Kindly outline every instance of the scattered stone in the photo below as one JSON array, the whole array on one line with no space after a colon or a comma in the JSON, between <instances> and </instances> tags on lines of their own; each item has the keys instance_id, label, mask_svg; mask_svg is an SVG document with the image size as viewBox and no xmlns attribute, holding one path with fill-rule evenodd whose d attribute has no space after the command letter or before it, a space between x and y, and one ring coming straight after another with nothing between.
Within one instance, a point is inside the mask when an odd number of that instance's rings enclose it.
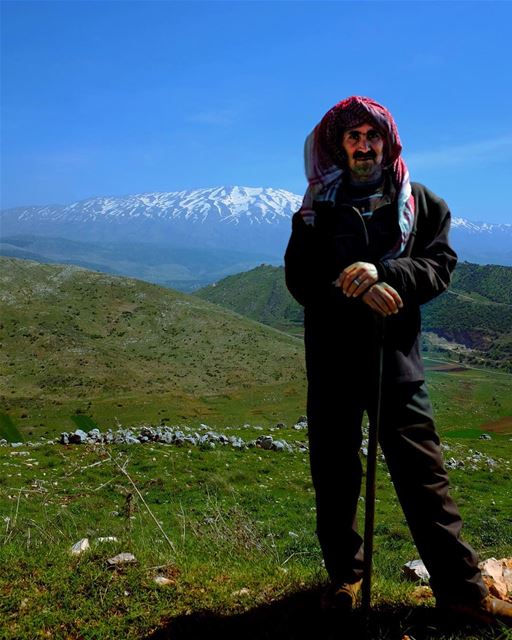
<instances>
[{"instance_id":1,"label":"scattered stone","mask_svg":"<svg viewBox=\"0 0 512 640\"><path fill-rule=\"evenodd\" d=\"M107 562L110 567L114 567L126 564L132 564L138 562L133 554L124 552L126 553L121 553L111 558L107 559Z\"/></svg>"},{"instance_id":2,"label":"scattered stone","mask_svg":"<svg viewBox=\"0 0 512 640\"><path fill-rule=\"evenodd\" d=\"M73 544L70 550L71 554L74 555L79 555L83 553L89 549L90 547L89 539L88 538L84 538Z\"/></svg>"},{"instance_id":3,"label":"scattered stone","mask_svg":"<svg viewBox=\"0 0 512 640\"><path fill-rule=\"evenodd\" d=\"M71 434L68 435L68 440L70 444L81 444L86 442L88 437L86 432L80 429L77 429L76 431Z\"/></svg>"},{"instance_id":4,"label":"scattered stone","mask_svg":"<svg viewBox=\"0 0 512 640\"><path fill-rule=\"evenodd\" d=\"M245 596L250 594L250 590L247 588L243 588L239 590L232 592L232 596L236 597L237 596Z\"/></svg>"},{"instance_id":5,"label":"scattered stone","mask_svg":"<svg viewBox=\"0 0 512 640\"><path fill-rule=\"evenodd\" d=\"M117 537L113 536L106 536L104 537L99 537L95 540L100 543L107 542L116 542L118 541Z\"/></svg>"},{"instance_id":6,"label":"scattered stone","mask_svg":"<svg viewBox=\"0 0 512 640\"><path fill-rule=\"evenodd\" d=\"M273 447L273 440L272 436L268 435L264 436L260 436L256 441L257 446L261 447L263 449L267 450L271 450Z\"/></svg>"},{"instance_id":7,"label":"scattered stone","mask_svg":"<svg viewBox=\"0 0 512 640\"><path fill-rule=\"evenodd\" d=\"M489 558L479 564L484 581L489 589L490 593L498 598L512 602L512 558L503 558L498 560L494 558Z\"/></svg>"},{"instance_id":8,"label":"scattered stone","mask_svg":"<svg viewBox=\"0 0 512 640\"><path fill-rule=\"evenodd\" d=\"M464 462L461 460L456 460L456 459L452 457L445 461L445 466L449 469L465 468L464 467Z\"/></svg>"},{"instance_id":9,"label":"scattered stone","mask_svg":"<svg viewBox=\"0 0 512 640\"><path fill-rule=\"evenodd\" d=\"M402 571L408 579L415 581L421 581L426 582L430 579L430 575L425 566L422 560L413 560L408 562L402 567Z\"/></svg>"},{"instance_id":10,"label":"scattered stone","mask_svg":"<svg viewBox=\"0 0 512 640\"><path fill-rule=\"evenodd\" d=\"M154 577L154 582L158 584L160 586L165 586L176 583L175 582L175 581L166 577L162 575L158 575Z\"/></svg>"}]
</instances>

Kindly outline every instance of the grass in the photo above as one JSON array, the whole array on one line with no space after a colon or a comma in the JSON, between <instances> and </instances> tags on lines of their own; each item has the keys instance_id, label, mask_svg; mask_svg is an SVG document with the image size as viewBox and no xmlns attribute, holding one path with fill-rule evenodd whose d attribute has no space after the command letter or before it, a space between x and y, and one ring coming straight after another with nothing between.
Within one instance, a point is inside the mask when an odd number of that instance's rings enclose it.
<instances>
[{"instance_id":1,"label":"grass","mask_svg":"<svg viewBox=\"0 0 512 640\"><path fill-rule=\"evenodd\" d=\"M17 448L0 448L0 637L6 640L41 638L100 640L142 638L203 638L217 633L225 638L269 638L330 637L332 624L318 611L318 596L326 577L315 533L315 508L307 455L256 450L240 451L218 447L212 450L162 445L94 447L26 444ZM276 433L289 441L305 439L305 434L290 428L305 409L306 391L301 341L201 301L143 283L68 268L12 262L0 331L5 339L0 360L3 372L0 428L17 440L59 435L62 430L127 427L145 424L185 424L194 428L204 422L219 431L251 440L281 421L289 425ZM483 557L511 555L510 457L511 376L479 370L448 371L430 370L428 380L440 431L449 447L445 456L466 460L466 467L452 471L452 489L466 521L465 536ZM505 638L502 631L450 626L436 617L431 600L416 602L413 585L404 580L399 567L417 555L382 462L379 466L374 591L370 638L377 640L399 638L407 631L415 640L433 638L448 640ZM360 638L362 622L358 613L352 619L336 622L349 638ZM110 570L106 560L119 552L134 553L137 563ZM472 464L471 457L476 450L501 461L491 470L484 463ZM71 545L86 536L91 542L90 550L77 557L70 555ZM154 583L157 574L171 580L166 587ZM116 536L117 542L98 542L101 536ZM492 434L492 440L478 440L483 431Z\"/></svg>"},{"instance_id":2,"label":"grass","mask_svg":"<svg viewBox=\"0 0 512 640\"><path fill-rule=\"evenodd\" d=\"M13 422L12 418L8 415L0 413L0 437L6 440L11 443L14 442L23 442L24 438L16 426Z\"/></svg>"},{"instance_id":3,"label":"grass","mask_svg":"<svg viewBox=\"0 0 512 640\"><path fill-rule=\"evenodd\" d=\"M280 630L282 638L301 637L301 626L331 624L317 611L318 593L326 579L315 534L314 498L307 456L251 449L246 451L219 448L209 451L161 445L120 446L110 447L44 445L36 448L0 449L0 463L4 471L0 480L0 512L3 524L0 540L1 638L91 638L200 637L217 627L227 637L240 632L247 637L274 637L274 629ZM412 625L418 638L498 638L497 632L467 628L452 631L436 618L431 599L418 606L412 595L415 586L402 578L400 566L417 555L383 465L379 463L375 559L373 637L392 638ZM466 521L465 536L484 557L510 555L512 530L505 514L512 512L506 488L511 468L504 465L492 473L483 469L452 472L453 489ZM134 553L138 564L112 571L105 560L120 552ZM92 548L77 558L69 555L71 544L87 536ZM156 575L168 576L170 584L163 587L153 582ZM239 430L249 438L262 434L247 427ZM117 536L117 542L96 542L100 536ZM288 428L282 435L290 440L300 435ZM150 510L171 542L172 548L150 514ZM461 456L473 442L458 445ZM356 615L352 622L358 629L361 621ZM140 499L131 481L135 484L144 500Z\"/></svg>"}]
</instances>

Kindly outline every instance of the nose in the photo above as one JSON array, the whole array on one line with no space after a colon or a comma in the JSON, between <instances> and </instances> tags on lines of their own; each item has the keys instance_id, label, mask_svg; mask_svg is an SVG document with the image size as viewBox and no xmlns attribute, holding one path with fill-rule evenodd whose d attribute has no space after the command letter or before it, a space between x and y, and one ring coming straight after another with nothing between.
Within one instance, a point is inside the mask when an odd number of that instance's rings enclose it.
<instances>
[{"instance_id":1,"label":"nose","mask_svg":"<svg viewBox=\"0 0 512 640\"><path fill-rule=\"evenodd\" d=\"M367 151L371 149L370 144L368 140L364 134L363 136L361 136L358 142L358 149L365 151Z\"/></svg>"}]
</instances>

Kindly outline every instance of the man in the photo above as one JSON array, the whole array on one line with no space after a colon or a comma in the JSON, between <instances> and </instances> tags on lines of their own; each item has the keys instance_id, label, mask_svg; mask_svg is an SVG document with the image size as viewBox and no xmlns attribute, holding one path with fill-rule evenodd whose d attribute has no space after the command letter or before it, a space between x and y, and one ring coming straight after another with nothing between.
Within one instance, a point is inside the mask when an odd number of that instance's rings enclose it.
<instances>
[{"instance_id":1,"label":"man","mask_svg":"<svg viewBox=\"0 0 512 640\"><path fill-rule=\"evenodd\" d=\"M368 98L355 96L345 99L329 110L305 141L305 161L308 186L301 209L293 216L291 237L285 255L286 283L291 293L304 308L305 343L308 384L307 406L312 480L316 491L317 533L331 583L323 604L348 609L354 607L363 572L363 541L357 530L356 515L362 475L359 451L362 442L361 421L365 409L372 421L376 406L376 318L385 317L384 358L380 442L398 496L417 548L431 576L431 584L438 606L487 622L512 619L512 606L490 596L482 580L474 551L460 539L461 517L451 497L425 383L420 351L420 306L448 288L457 257L448 240L450 213L445 202L420 184L410 182L396 125L388 109Z\"/></svg>"}]
</instances>

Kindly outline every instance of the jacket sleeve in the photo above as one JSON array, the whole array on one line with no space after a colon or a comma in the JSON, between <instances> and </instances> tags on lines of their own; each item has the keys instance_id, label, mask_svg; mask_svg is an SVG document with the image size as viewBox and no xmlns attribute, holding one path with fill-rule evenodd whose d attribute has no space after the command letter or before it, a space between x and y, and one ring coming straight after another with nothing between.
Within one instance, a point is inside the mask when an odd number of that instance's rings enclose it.
<instances>
[{"instance_id":1,"label":"jacket sleeve","mask_svg":"<svg viewBox=\"0 0 512 640\"><path fill-rule=\"evenodd\" d=\"M405 304L410 303L423 304L429 301L447 289L451 281L451 276L457 261L457 255L449 243L449 235L451 215L446 203L423 187L415 194L417 222L408 255L394 259L383 260L377 264L380 279L388 283L398 291Z\"/></svg>"},{"instance_id":2,"label":"jacket sleeve","mask_svg":"<svg viewBox=\"0 0 512 640\"><path fill-rule=\"evenodd\" d=\"M298 211L292 216L292 232L286 250L284 258L285 268L285 280L287 288L296 301L300 304L304 306L311 295L313 287L313 280L311 269L315 263L314 256L314 236L313 229L307 227Z\"/></svg>"}]
</instances>

